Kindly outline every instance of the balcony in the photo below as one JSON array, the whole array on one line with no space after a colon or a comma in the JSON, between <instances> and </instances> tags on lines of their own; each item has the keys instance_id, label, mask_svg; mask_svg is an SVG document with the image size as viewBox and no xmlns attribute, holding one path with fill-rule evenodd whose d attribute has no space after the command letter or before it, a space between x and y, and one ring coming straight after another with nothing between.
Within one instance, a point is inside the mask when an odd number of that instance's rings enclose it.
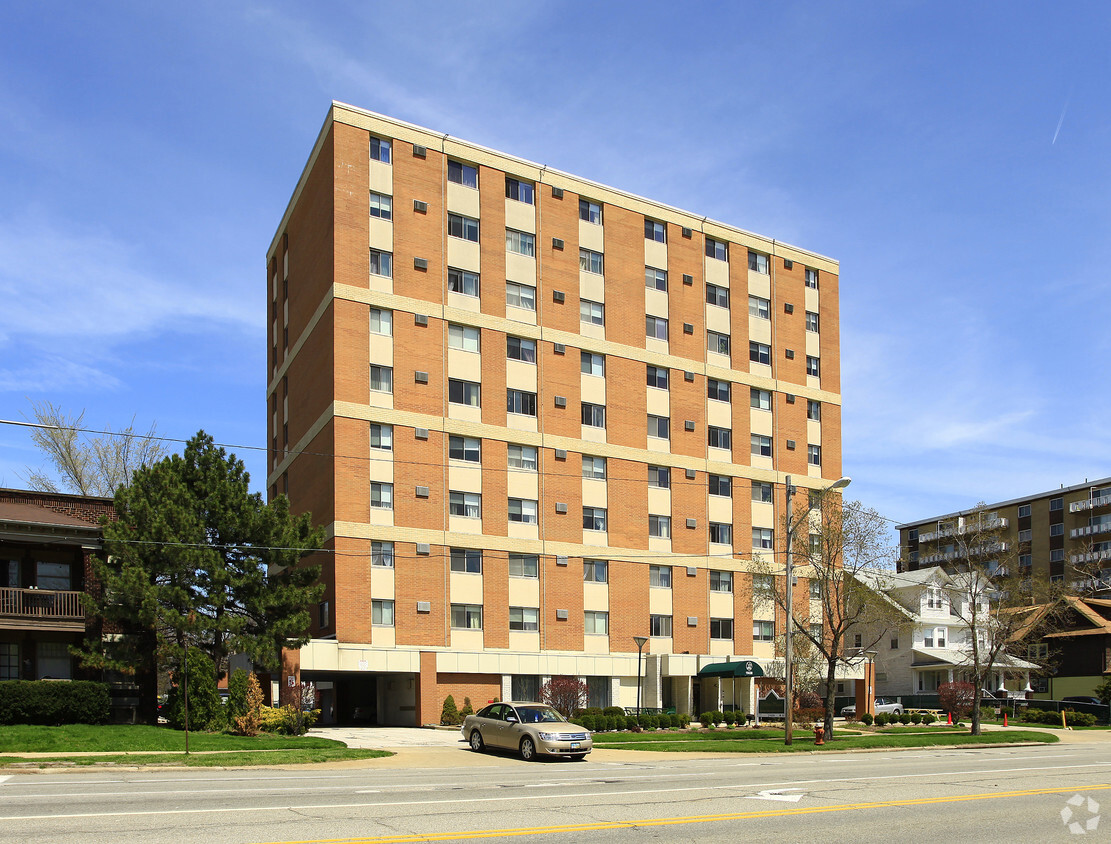
<instances>
[{"instance_id":1,"label":"balcony","mask_svg":"<svg viewBox=\"0 0 1111 844\"><path fill-rule=\"evenodd\" d=\"M1077 513L1108 506L1111 506L1111 490L1101 490L1100 493L1094 495L1087 500L1083 500L1070 503L1069 508L1069 513Z\"/></svg>"},{"instance_id":2,"label":"balcony","mask_svg":"<svg viewBox=\"0 0 1111 844\"><path fill-rule=\"evenodd\" d=\"M1106 522L1101 524L1089 525L1070 530L1070 538L1074 539L1082 537L1101 534L1111 532L1111 522Z\"/></svg>"},{"instance_id":3,"label":"balcony","mask_svg":"<svg viewBox=\"0 0 1111 844\"><path fill-rule=\"evenodd\" d=\"M1002 517L988 518L977 521L970 520L966 522L962 519L959 524L949 524L939 525L937 529L933 531L920 533L918 537L920 544L960 535L982 531L1005 530L1009 525L1009 519Z\"/></svg>"},{"instance_id":4,"label":"balcony","mask_svg":"<svg viewBox=\"0 0 1111 844\"><path fill-rule=\"evenodd\" d=\"M1069 562L1074 565L1085 563L1102 562L1106 560L1111 560L1111 550L1105 549L1090 552L1073 554L1069 556Z\"/></svg>"},{"instance_id":5,"label":"balcony","mask_svg":"<svg viewBox=\"0 0 1111 844\"><path fill-rule=\"evenodd\" d=\"M85 614L81 599L82 592L14 588L0 588L0 629L85 630Z\"/></svg>"}]
</instances>

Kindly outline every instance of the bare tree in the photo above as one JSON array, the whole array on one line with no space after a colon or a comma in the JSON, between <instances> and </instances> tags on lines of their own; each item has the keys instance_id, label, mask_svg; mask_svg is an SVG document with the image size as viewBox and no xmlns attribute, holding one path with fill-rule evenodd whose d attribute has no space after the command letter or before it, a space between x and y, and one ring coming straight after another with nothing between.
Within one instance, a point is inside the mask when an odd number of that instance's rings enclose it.
<instances>
[{"instance_id":1,"label":"bare tree","mask_svg":"<svg viewBox=\"0 0 1111 844\"><path fill-rule=\"evenodd\" d=\"M808 578L810 590L794 590L794 607L788 607L784 589L775 583L785 581L783 564L760 557L754 561L754 571L774 576L763 580L772 584L760 596L772 601L785 615L792 628L804 675L817 675L824 688L824 726L826 735L832 738L838 668L859 666L861 652L874 649L885 636L908 623L906 615L895 603L856 576L866 570L874 576L893 570L894 552L889 542L886 521L876 510L862 506L858 501L843 503L837 494L814 494L809 502L803 501L784 517L784 528L792 537L794 573L800 578ZM863 636L860 645L849 650L846 646L850 630ZM810 617L810 607L820 604L821 618ZM793 653L792 666L799 665Z\"/></svg>"},{"instance_id":2,"label":"bare tree","mask_svg":"<svg viewBox=\"0 0 1111 844\"><path fill-rule=\"evenodd\" d=\"M49 492L71 492L83 495L109 497L121 486L127 485L136 469L148 467L166 455L167 451L157 437L153 422L146 433L136 433L133 419L129 425L117 431L107 428L100 434L91 433L83 429L85 410L73 418L51 402L31 402L34 427L30 428L32 441L46 456L54 470L53 474L41 469L28 468L25 480L31 489Z\"/></svg>"}]
</instances>

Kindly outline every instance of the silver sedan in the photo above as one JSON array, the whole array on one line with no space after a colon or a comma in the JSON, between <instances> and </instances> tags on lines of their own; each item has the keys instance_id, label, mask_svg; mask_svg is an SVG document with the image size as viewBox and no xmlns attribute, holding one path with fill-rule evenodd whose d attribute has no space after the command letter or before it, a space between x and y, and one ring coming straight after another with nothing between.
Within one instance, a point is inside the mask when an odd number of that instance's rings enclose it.
<instances>
[{"instance_id":1,"label":"silver sedan","mask_svg":"<svg viewBox=\"0 0 1111 844\"><path fill-rule=\"evenodd\" d=\"M556 710L546 704L530 702L499 702L487 706L478 712L466 717L461 729L472 750L479 752L488 747L517 751L527 761L543 757L560 756L581 759L592 750L591 733L584 728L570 723Z\"/></svg>"}]
</instances>

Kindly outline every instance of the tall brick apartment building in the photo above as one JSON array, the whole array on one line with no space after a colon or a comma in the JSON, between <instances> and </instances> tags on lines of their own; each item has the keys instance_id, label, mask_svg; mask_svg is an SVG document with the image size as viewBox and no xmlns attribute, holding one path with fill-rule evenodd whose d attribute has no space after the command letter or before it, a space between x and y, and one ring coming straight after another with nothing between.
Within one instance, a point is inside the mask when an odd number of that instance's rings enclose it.
<instances>
[{"instance_id":1,"label":"tall brick apartment building","mask_svg":"<svg viewBox=\"0 0 1111 844\"><path fill-rule=\"evenodd\" d=\"M824 488L841 475L838 295L838 264L829 258L430 130L334 102L267 253L269 494L288 493L296 511L310 511L331 537L321 560L327 589L308 645L292 658L285 680L314 680L323 697L325 718L393 724L435 723L447 693L478 706L494 698L532 698L548 676L584 677L594 705L635 705L638 685L638 636L648 636L643 667L643 704L696 712L719 702L718 679L697 680L700 668L730 660L767 664L784 619L752 596L752 555L781 554L785 475L803 490ZM737 682L738 705L751 709L753 680ZM801 617L811 606L804 577L795 593Z\"/></svg>"}]
</instances>

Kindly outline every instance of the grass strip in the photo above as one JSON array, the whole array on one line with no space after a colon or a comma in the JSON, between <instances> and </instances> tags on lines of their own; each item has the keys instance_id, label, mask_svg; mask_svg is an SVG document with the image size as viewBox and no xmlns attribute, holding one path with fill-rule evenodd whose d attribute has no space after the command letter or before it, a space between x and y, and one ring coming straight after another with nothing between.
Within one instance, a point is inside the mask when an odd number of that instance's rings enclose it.
<instances>
[{"instance_id":1,"label":"grass strip","mask_svg":"<svg viewBox=\"0 0 1111 844\"><path fill-rule=\"evenodd\" d=\"M783 729L753 729L745 728L736 730L712 730L704 732L662 731L651 731L639 733L594 733L595 742L604 737L603 741L618 743L631 743L665 741L683 742L688 741L703 741L711 739L728 740L783 737Z\"/></svg>"},{"instance_id":2,"label":"grass strip","mask_svg":"<svg viewBox=\"0 0 1111 844\"><path fill-rule=\"evenodd\" d=\"M117 752L150 751L185 752L185 733L168 727L144 725L67 725L50 727L23 725L9 725L0 730L0 753L20 753ZM189 735L189 751L269 750L286 749L304 750L342 749L346 747L342 742L318 737L263 734L254 737L192 731Z\"/></svg>"},{"instance_id":3,"label":"grass strip","mask_svg":"<svg viewBox=\"0 0 1111 844\"><path fill-rule=\"evenodd\" d=\"M33 767L136 766L238 767L245 766L266 767L387 757L395 754L390 751L341 748L282 749L263 752L197 753L116 754L97 756L67 756L63 755L30 759L22 757L0 755L0 768L9 769L16 766L23 768Z\"/></svg>"},{"instance_id":4,"label":"grass strip","mask_svg":"<svg viewBox=\"0 0 1111 844\"><path fill-rule=\"evenodd\" d=\"M740 739L724 740L717 738L689 741L612 742L595 737L594 748L602 749L648 750L670 752L729 752L733 753L776 752L802 752L872 748L917 748L922 747L975 745L1022 742L1056 743L1060 738L1050 733L1028 731L1010 731L1006 733L991 733L975 736L964 733L945 733L898 735L880 734L864 736L842 736L821 746L816 746L812 737L797 736L792 745L765 739Z\"/></svg>"}]
</instances>

